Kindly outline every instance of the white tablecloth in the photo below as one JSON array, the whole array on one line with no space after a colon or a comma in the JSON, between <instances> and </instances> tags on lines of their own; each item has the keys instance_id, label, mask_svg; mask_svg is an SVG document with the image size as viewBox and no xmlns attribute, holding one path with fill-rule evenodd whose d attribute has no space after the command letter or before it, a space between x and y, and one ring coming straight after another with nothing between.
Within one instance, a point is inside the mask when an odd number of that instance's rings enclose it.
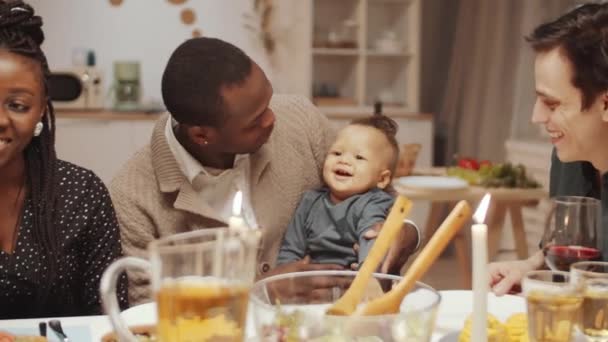
<instances>
[{"instance_id":1,"label":"white tablecloth","mask_svg":"<svg viewBox=\"0 0 608 342\"><path fill-rule=\"evenodd\" d=\"M437 318L436 325L431 341L437 342L445 335L458 330L462 327L464 321L472 309L472 291L440 291L442 298ZM60 318L63 327L71 342L99 342L102 336L112 330L109 320L106 316L85 316L81 317L64 317ZM522 297L508 296L498 297L488 294L488 311L504 322L512 313L525 312L525 301ZM38 335L38 323L43 321L48 322L51 318L41 318L39 319L7 320L0 320L0 330L16 331L20 333L27 332ZM51 341L58 341L53 331L47 327L47 335Z\"/></svg>"},{"instance_id":2,"label":"white tablecloth","mask_svg":"<svg viewBox=\"0 0 608 342\"><path fill-rule=\"evenodd\" d=\"M44 318L11 320L0 320L0 330L6 330L18 333L26 333L38 335L38 326L39 322L47 322L52 319L59 319L66 334L72 342L85 342L90 341L99 342L102 336L106 333L112 330L110 322L107 316L83 316L79 317ZM53 331L47 325L47 336L50 341L59 341Z\"/></svg>"}]
</instances>

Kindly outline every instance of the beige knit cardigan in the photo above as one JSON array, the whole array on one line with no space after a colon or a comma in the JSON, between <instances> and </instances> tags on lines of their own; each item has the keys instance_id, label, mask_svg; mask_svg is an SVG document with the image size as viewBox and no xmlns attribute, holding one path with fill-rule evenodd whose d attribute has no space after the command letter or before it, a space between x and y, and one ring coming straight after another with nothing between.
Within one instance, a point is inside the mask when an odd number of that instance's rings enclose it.
<instances>
[{"instance_id":1,"label":"beige knit cardigan","mask_svg":"<svg viewBox=\"0 0 608 342\"><path fill-rule=\"evenodd\" d=\"M268 142L258 151L251 155L251 200L258 224L263 230L263 237L258 258L258 272L263 273L273 266L285 230L304 191L321 186L321 170L326 153L335 135L330 123L307 99L299 96L275 95L270 106L276 116L275 128ZM197 201L197 191L182 173L168 145L164 132L168 115L164 115L156 124L149 144L137 152L118 173L111 183L110 190L120 226L123 249L126 255L147 257L146 247L150 241L176 233L226 225L206 204ZM150 299L149 278L145 272L129 271L129 289L131 304L136 304Z\"/></svg>"}]
</instances>

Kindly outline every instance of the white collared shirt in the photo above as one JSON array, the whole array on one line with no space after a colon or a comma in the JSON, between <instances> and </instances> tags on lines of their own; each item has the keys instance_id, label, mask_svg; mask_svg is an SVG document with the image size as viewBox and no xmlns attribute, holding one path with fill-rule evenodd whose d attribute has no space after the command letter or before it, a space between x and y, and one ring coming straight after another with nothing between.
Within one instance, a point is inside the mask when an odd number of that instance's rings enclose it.
<instances>
[{"instance_id":1,"label":"white collared shirt","mask_svg":"<svg viewBox=\"0 0 608 342\"><path fill-rule=\"evenodd\" d=\"M238 190L242 191L243 195L242 209L241 213L247 225L253 228L258 228L257 224L251 203L250 188L250 158L248 154L235 155L234 168L223 170L205 167L197 160L178 142L173 129L178 124L172 117L167 122L165 133L166 138L171 151L175 158L182 172L198 193L200 201L216 211L218 217L227 222L232 214L232 202Z\"/></svg>"}]
</instances>

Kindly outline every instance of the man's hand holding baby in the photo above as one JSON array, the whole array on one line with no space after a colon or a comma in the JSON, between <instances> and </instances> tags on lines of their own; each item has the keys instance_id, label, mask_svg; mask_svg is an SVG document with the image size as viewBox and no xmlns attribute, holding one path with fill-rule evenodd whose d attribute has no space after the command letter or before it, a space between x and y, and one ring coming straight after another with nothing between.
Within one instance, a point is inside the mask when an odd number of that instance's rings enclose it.
<instances>
[{"instance_id":1,"label":"man's hand holding baby","mask_svg":"<svg viewBox=\"0 0 608 342\"><path fill-rule=\"evenodd\" d=\"M378 271L382 273L393 274L398 275L410 256L418 249L421 239L418 228L412 223L406 222L403 227L389 251ZM365 238L371 240L376 238L381 231L383 223L377 223L370 228L364 235ZM352 270L358 270L360 265L358 263L354 263L350 265ZM358 244L355 244L354 249L357 254L359 249Z\"/></svg>"}]
</instances>

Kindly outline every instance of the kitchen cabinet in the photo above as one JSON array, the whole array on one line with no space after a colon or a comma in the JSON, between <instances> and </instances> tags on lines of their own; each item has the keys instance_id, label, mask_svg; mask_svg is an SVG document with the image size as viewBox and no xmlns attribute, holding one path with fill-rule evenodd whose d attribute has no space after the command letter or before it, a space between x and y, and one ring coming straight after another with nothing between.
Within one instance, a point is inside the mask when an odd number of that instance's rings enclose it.
<instances>
[{"instance_id":1,"label":"kitchen cabinet","mask_svg":"<svg viewBox=\"0 0 608 342\"><path fill-rule=\"evenodd\" d=\"M420 36L421 0L314 0L307 3L312 34L309 45L301 47L309 51L310 58L309 67L301 69L310 73L311 84L310 89L313 101L321 107L337 107L341 110L366 110L371 113L374 102L382 101L387 108L402 111L417 112L419 107Z\"/></svg>"},{"instance_id":2,"label":"kitchen cabinet","mask_svg":"<svg viewBox=\"0 0 608 342\"><path fill-rule=\"evenodd\" d=\"M71 113L63 116L60 112L57 116L56 123L57 127L56 148L58 157L89 169L93 171L107 184L124 163L139 149L148 143L157 115L141 114L141 118L130 115L117 118L107 114L89 113Z\"/></svg>"}]
</instances>

